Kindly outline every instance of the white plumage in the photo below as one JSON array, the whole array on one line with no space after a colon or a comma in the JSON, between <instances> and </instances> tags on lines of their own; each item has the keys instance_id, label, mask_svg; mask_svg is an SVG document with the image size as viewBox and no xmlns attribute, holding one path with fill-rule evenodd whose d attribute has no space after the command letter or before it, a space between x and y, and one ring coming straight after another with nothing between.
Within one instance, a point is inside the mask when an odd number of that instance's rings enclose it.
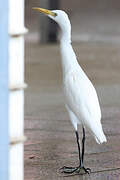
<instances>
[{"instance_id":1,"label":"white plumage","mask_svg":"<svg viewBox=\"0 0 120 180\"><path fill-rule=\"evenodd\" d=\"M77 59L72 47L71 42L71 25L69 19L67 15L64 11L59 10L55 10L51 11L40 8L33 8L45 14L46 14L52 19L57 22L61 29L61 33L60 46L62 60L63 80L63 89L65 98L66 108L69 114L72 123L75 129L76 133L79 155L80 164L79 166L74 168L72 167L65 167L65 165L62 169L62 172L67 173L80 172L82 168L83 169L84 169L85 173L89 173L91 169L87 168L84 168L83 161L84 157L84 152L85 132L84 127L89 130L89 132L93 135L98 144L105 142L106 142L106 138L103 131L101 123L101 112L99 103L96 91L90 80L88 78L80 66L77 61ZM79 138L78 134L77 129L78 124L81 124L83 128L82 150L82 156L80 152Z\"/></svg>"},{"instance_id":2,"label":"white plumage","mask_svg":"<svg viewBox=\"0 0 120 180\"><path fill-rule=\"evenodd\" d=\"M98 143L101 143L106 142L106 138L103 132L101 122L101 112L99 103L96 91L90 80L88 78L78 63L77 60L76 56L71 45L71 27L70 22L67 15L64 11L58 10L52 11L58 14L55 18L55 20L59 25L61 29L61 37L60 46L62 59L63 79L63 85L65 100L68 112L70 116L70 118L75 129L76 131L77 129L77 124L81 123L82 125L86 127L95 138Z\"/></svg>"}]
</instances>

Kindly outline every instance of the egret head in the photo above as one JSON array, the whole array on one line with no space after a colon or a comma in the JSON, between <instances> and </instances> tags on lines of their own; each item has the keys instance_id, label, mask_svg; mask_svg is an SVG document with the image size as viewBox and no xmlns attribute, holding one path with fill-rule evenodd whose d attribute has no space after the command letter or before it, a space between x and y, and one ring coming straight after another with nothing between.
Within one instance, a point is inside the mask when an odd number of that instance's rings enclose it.
<instances>
[{"instance_id":1,"label":"egret head","mask_svg":"<svg viewBox=\"0 0 120 180\"><path fill-rule=\"evenodd\" d=\"M38 11L46 15L57 23L60 27L63 32L71 33L71 26L68 16L64 11L60 10L49 10L41 8L34 7L33 9Z\"/></svg>"}]
</instances>

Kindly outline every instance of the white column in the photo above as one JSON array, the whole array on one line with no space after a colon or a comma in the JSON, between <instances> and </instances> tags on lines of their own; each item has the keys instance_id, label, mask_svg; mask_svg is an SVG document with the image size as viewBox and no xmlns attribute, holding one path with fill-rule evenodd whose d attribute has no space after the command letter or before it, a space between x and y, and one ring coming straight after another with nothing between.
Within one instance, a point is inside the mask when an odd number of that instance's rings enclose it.
<instances>
[{"instance_id":1,"label":"white column","mask_svg":"<svg viewBox=\"0 0 120 180\"><path fill-rule=\"evenodd\" d=\"M9 97L8 86L8 63L9 59L8 54L8 44L9 40L8 33L8 0L5 0L0 2L0 180L8 180L8 160L9 156L8 155L9 151L9 147L8 128L8 101Z\"/></svg>"},{"instance_id":2,"label":"white column","mask_svg":"<svg viewBox=\"0 0 120 180\"><path fill-rule=\"evenodd\" d=\"M10 91L9 106L9 130L10 138L11 142L10 147L9 174L9 179L12 180L23 180L24 178L24 146L23 144L25 139L24 134L24 89L26 86L24 82L24 34L28 31L24 27L24 0L9 0L9 33L10 37L9 46L9 57L10 61L9 62L9 87Z\"/></svg>"}]
</instances>

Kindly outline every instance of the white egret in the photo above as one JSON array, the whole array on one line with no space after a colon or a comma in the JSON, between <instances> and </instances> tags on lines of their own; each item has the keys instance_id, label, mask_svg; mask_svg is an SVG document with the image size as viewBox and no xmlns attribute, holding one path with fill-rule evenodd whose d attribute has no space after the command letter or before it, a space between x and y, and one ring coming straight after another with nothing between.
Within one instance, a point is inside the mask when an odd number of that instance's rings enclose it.
<instances>
[{"instance_id":1,"label":"white egret","mask_svg":"<svg viewBox=\"0 0 120 180\"><path fill-rule=\"evenodd\" d=\"M48 10L41 8L32 8L38 11L43 13L55 21L60 27L61 31L60 48L62 59L63 81L63 85L66 107L70 117L70 119L75 129L76 136L77 140L79 156L79 166L77 167L69 167L65 166L61 168L61 172L66 173L79 173L83 172L86 173L90 173L90 169L84 167L84 163L85 139L85 128L89 130L89 131L93 136L95 138L96 142L100 144L107 141L102 128L101 121L101 112L99 103L96 91L90 80L88 78L85 73L80 66L77 61L76 56L72 47L71 42L71 25L68 16L64 11L60 10ZM83 132L82 145L82 152L80 152L80 148L78 131L77 128L78 124L82 125Z\"/></svg>"}]
</instances>

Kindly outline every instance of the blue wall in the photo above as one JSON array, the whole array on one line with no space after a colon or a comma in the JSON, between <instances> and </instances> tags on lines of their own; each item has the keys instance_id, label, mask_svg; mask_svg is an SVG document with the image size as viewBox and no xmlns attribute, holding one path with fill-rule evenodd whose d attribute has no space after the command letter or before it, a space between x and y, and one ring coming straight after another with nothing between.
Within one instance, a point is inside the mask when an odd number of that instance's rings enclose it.
<instances>
[{"instance_id":1,"label":"blue wall","mask_svg":"<svg viewBox=\"0 0 120 180\"><path fill-rule=\"evenodd\" d=\"M0 180L8 180L8 143L9 145L8 138L8 0L0 0Z\"/></svg>"}]
</instances>

